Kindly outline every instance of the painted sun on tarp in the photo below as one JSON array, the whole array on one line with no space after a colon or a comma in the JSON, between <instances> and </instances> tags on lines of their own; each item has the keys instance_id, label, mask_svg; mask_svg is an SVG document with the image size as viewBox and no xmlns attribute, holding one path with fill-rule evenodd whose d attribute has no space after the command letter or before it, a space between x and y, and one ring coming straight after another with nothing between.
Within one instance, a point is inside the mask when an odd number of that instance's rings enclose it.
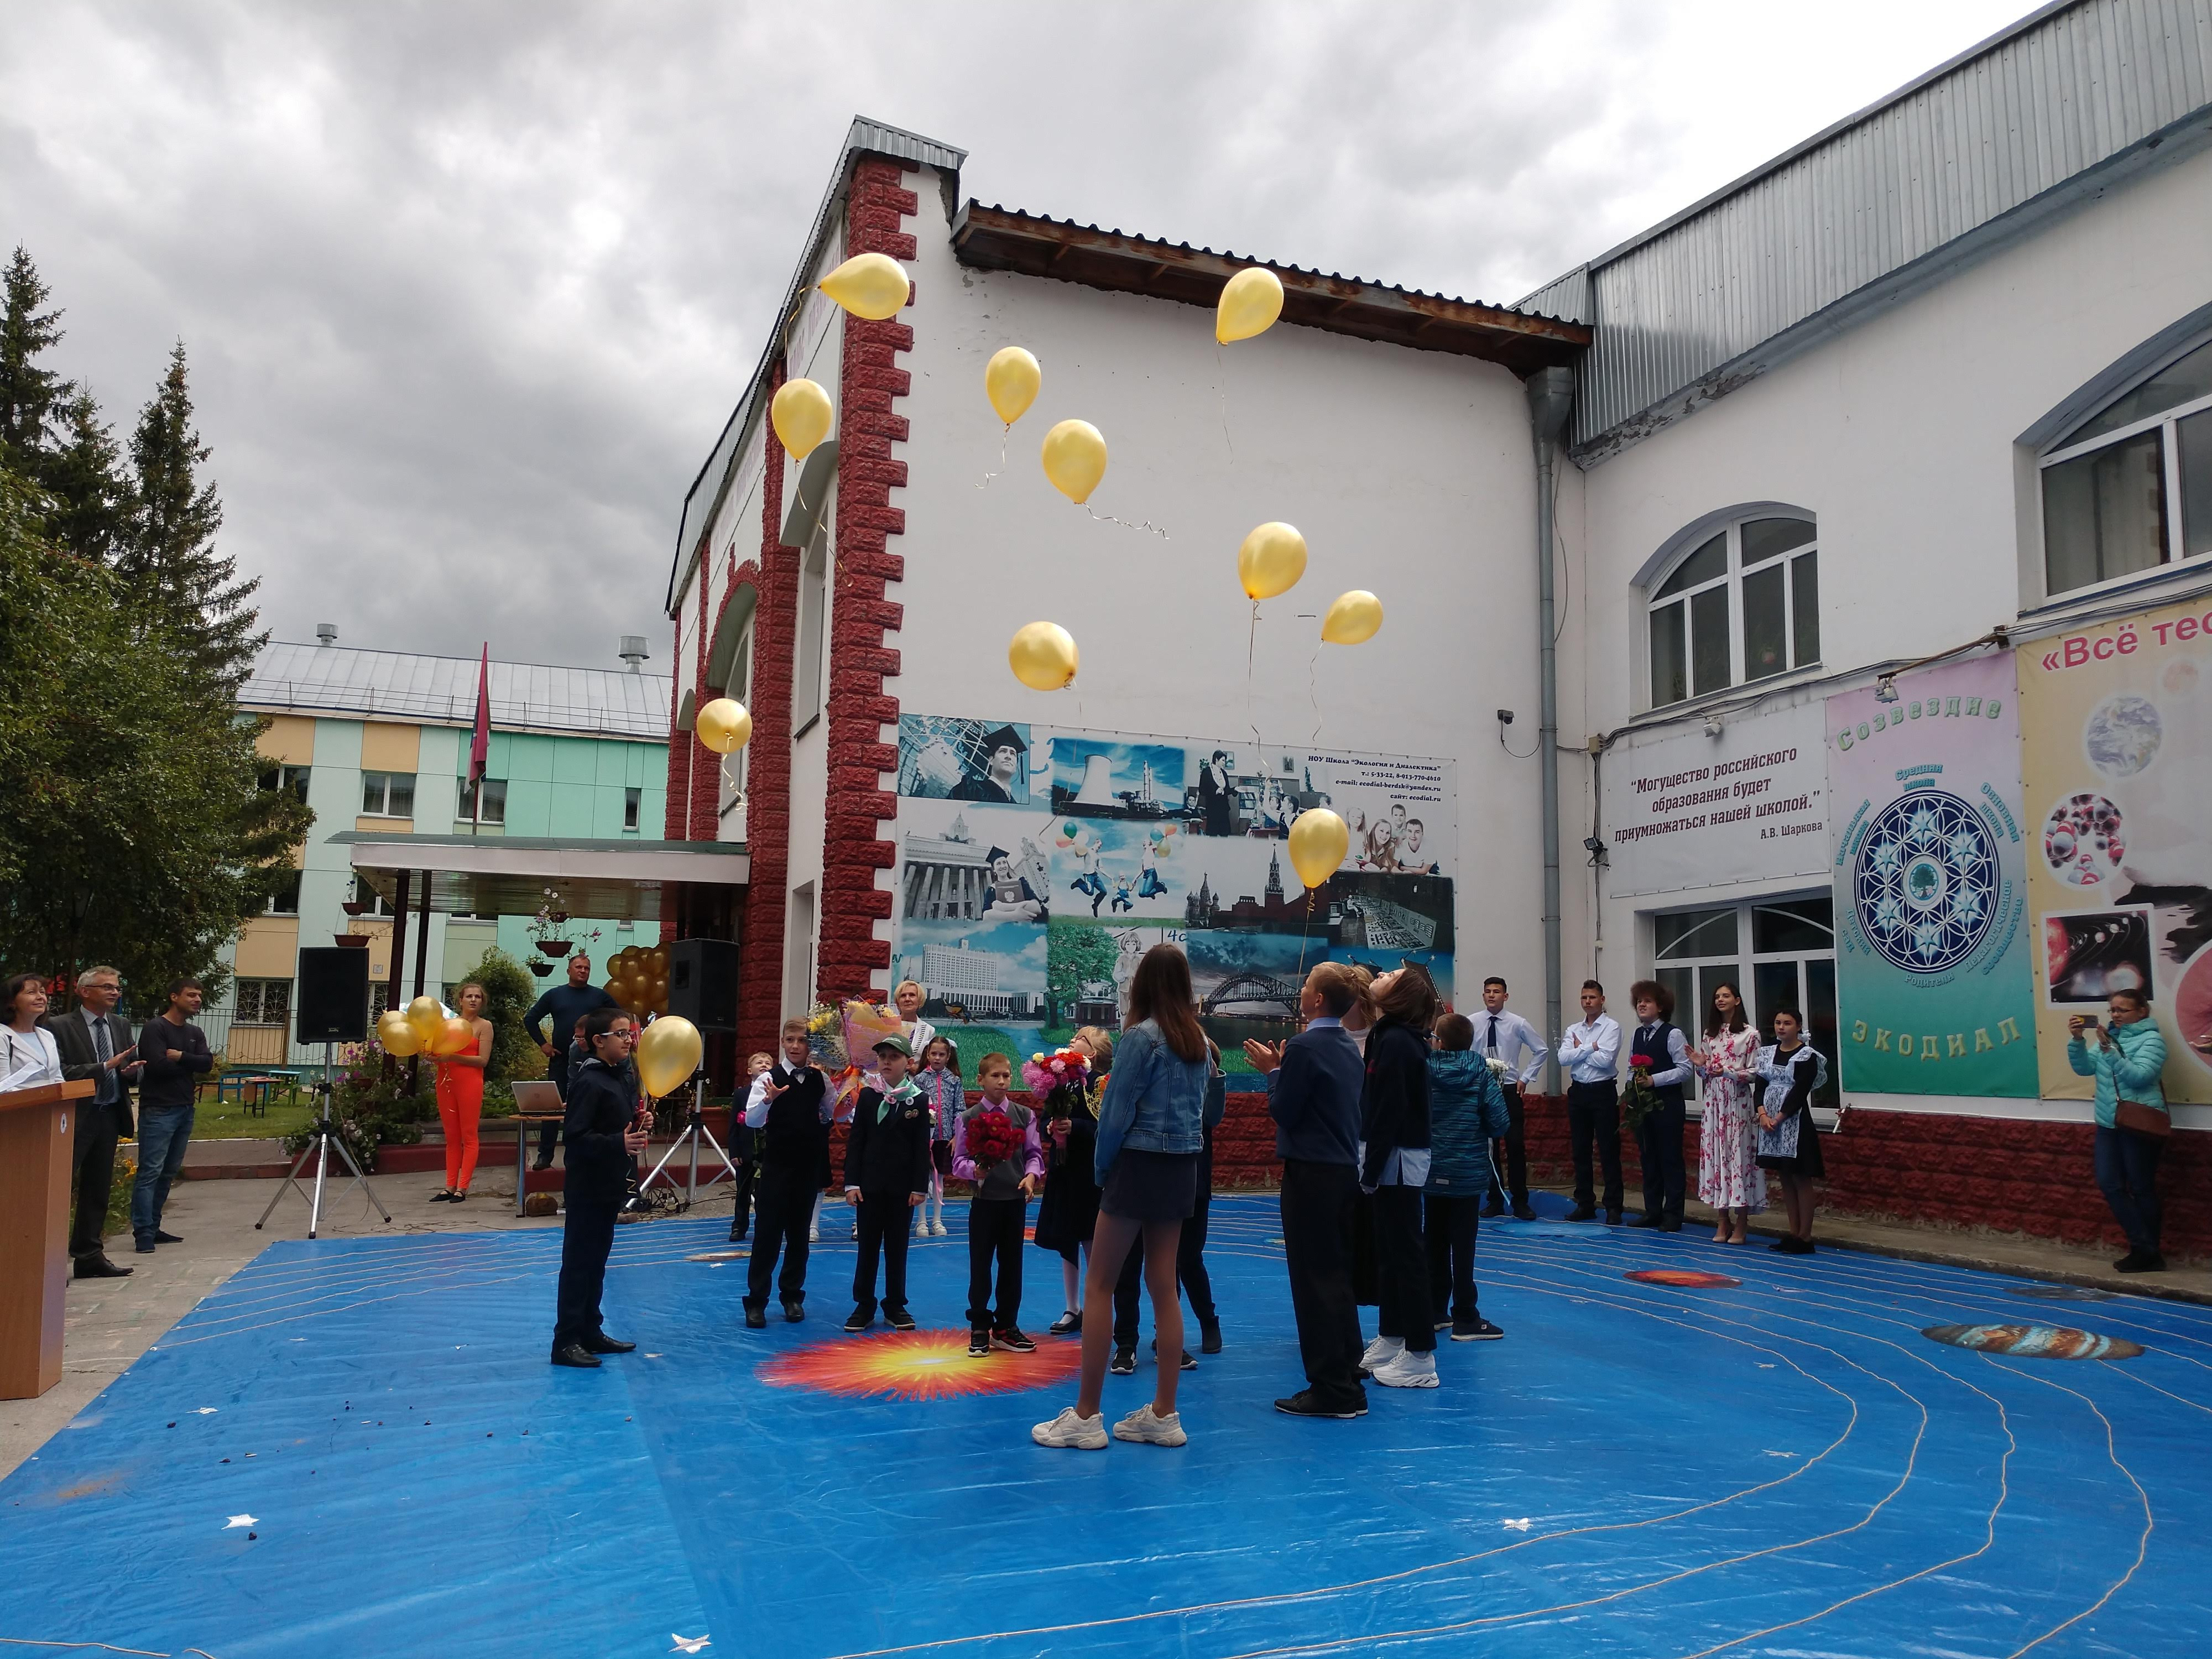
<instances>
[{"instance_id":1,"label":"painted sun on tarp","mask_svg":"<svg viewBox=\"0 0 2212 1659\"><path fill-rule=\"evenodd\" d=\"M1085 1024L1115 1027L1134 964L1154 943L1176 942L1189 954L1206 1025L1235 1069L1246 1036L1279 1037L1296 1030L1297 984L1314 963L1330 958L1387 968L1419 961L1450 996L1455 936L1455 790L1449 761L1067 729L958 716L902 716L895 975L924 985L926 1016L956 1042L966 1072L994 1048L1022 1057ZM1352 832L1345 863L1323 887L1307 892L1291 867L1285 841L1299 814L1322 806L1340 813Z\"/></svg>"}]
</instances>

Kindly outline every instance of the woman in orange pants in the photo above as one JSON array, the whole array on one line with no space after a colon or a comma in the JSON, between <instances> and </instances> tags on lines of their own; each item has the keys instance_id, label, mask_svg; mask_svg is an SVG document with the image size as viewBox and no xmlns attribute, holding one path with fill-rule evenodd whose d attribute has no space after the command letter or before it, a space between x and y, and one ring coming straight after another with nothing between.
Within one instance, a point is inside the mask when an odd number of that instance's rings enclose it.
<instances>
[{"instance_id":1,"label":"woman in orange pants","mask_svg":"<svg viewBox=\"0 0 2212 1659\"><path fill-rule=\"evenodd\" d=\"M440 1057L436 1062L436 1102L445 1135L447 1188L430 1200L458 1202L466 1200L477 1159L479 1127L487 1066L493 1048L494 1027L483 1015L488 995L483 984L472 981L464 983L456 993L459 1017L471 1023L477 1041L473 1050Z\"/></svg>"}]
</instances>

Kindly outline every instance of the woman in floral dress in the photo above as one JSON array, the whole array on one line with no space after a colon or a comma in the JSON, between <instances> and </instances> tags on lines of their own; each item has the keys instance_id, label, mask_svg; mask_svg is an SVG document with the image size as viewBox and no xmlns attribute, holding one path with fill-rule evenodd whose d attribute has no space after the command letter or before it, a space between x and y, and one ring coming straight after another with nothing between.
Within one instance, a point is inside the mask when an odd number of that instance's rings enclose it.
<instances>
[{"instance_id":1,"label":"woman in floral dress","mask_svg":"<svg viewBox=\"0 0 2212 1659\"><path fill-rule=\"evenodd\" d=\"M1737 986L1723 981L1714 988L1700 1048L1692 1053L1692 1064L1704 1082L1698 1193L1700 1199L1714 1209L1718 1218L1714 1241L1741 1245L1747 1243L1748 1213L1765 1208L1765 1176L1755 1162L1758 1031L1747 1022Z\"/></svg>"}]
</instances>

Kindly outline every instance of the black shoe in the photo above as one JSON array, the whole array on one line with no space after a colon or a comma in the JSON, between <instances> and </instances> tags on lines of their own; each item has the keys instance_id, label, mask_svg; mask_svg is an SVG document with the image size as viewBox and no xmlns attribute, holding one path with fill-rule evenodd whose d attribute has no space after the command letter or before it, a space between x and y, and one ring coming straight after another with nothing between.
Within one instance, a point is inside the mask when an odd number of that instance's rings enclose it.
<instances>
[{"instance_id":1,"label":"black shoe","mask_svg":"<svg viewBox=\"0 0 2212 1659\"><path fill-rule=\"evenodd\" d=\"M1309 1388L1291 1396L1276 1400L1274 1405L1278 1413L1301 1417L1346 1420L1366 1415L1368 1409L1364 1395L1356 1401L1331 1401Z\"/></svg>"},{"instance_id":2,"label":"black shoe","mask_svg":"<svg viewBox=\"0 0 2212 1659\"><path fill-rule=\"evenodd\" d=\"M451 1189L445 1189L432 1196L428 1201L432 1202L450 1202L453 1200L455 1194Z\"/></svg>"},{"instance_id":3,"label":"black shoe","mask_svg":"<svg viewBox=\"0 0 2212 1659\"><path fill-rule=\"evenodd\" d=\"M747 1231L740 1227L733 1227L728 1234L728 1242L734 1243L744 1242L747 1237Z\"/></svg>"},{"instance_id":4,"label":"black shoe","mask_svg":"<svg viewBox=\"0 0 2212 1659\"><path fill-rule=\"evenodd\" d=\"M1590 1222L1597 1219L1597 1212L1594 1206L1587 1205L1577 1205L1564 1219L1570 1222L1583 1223Z\"/></svg>"},{"instance_id":5,"label":"black shoe","mask_svg":"<svg viewBox=\"0 0 2212 1659\"><path fill-rule=\"evenodd\" d=\"M135 1241L134 1247L136 1253L152 1254L155 1249L155 1241L149 1237L141 1237Z\"/></svg>"},{"instance_id":6,"label":"black shoe","mask_svg":"<svg viewBox=\"0 0 2212 1659\"><path fill-rule=\"evenodd\" d=\"M1222 1352L1223 1341L1219 1323L1215 1321L1201 1321L1201 1353L1212 1356Z\"/></svg>"},{"instance_id":7,"label":"black shoe","mask_svg":"<svg viewBox=\"0 0 2212 1659\"><path fill-rule=\"evenodd\" d=\"M456 1203L465 1201L469 1195L467 1189L457 1189L451 1194L450 1201Z\"/></svg>"},{"instance_id":8,"label":"black shoe","mask_svg":"<svg viewBox=\"0 0 2212 1659\"><path fill-rule=\"evenodd\" d=\"M1082 1323L1080 1313L1075 1310L1066 1310L1048 1328L1048 1334L1054 1336L1079 1335Z\"/></svg>"},{"instance_id":9,"label":"black shoe","mask_svg":"<svg viewBox=\"0 0 2212 1659\"><path fill-rule=\"evenodd\" d=\"M1606 1212L1605 1217L1606 1225L1617 1226L1623 1224L1625 1212L1620 1209L1611 1209Z\"/></svg>"},{"instance_id":10,"label":"black shoe","mask_svg":"<svg viewBox=\"0 0 2212 1659\"><path fill-rule=\"evenodd\" d=\"M115 1264L102 1253L77 1259L75 1264L75 1276L79 1279L112 1278L127 1276L136 1270Z\"/></svg>"},{"instance_id":11,"label":"black shoe","mask_svg":"<svg viewBox=\"0 0 2212 1659\"><path fill-rule=\"evenodd\" d=\"M1501 1340L1504 1334L1501 1328L1478 1315L1471 1320L1454 1322L1451 1327L1451 1339L1455 1341Z\"/></svg>"},{"instance_id":12,"label":"black shoe","mask_svg":"<svg viewBox=\"0 0 2212 1659\"><path fill-rule=\"evenodd\" d=\"M783 1314L787 1322L801 1322L805 1317L803 1303L796 1300L787 1300L782 1304Z\"/></svg>"},{"instance_id":13,"label":"black shoe","mask_svg":"<svg viewBox=\"0 0 2212 1659\"><path fill-rule=\"evenodd\" d=\"M551 1357L551 1364L556 1366L586 1369L599 1369L602 1362L580 1343L571 1341L555 1350Z\"/></svg>"},{"instance_id":14,"label":"black shoe","mask_svg":"<svg viewBox=\"0 0 2212 1659\"><path fill-rule=\"evenodd\" d=\"M174 1244L185 1242L181 1237L157 1228L154 1237L155 1243L158 1244Z\"/></svg>"},{"instance_id":15,"label":"black shoe","mask_svg":"<svg viewBox=\"0 0 2212 1659\"><path fill-rule=\"evenodd\" d=\"M552 1167L552 1158L548 1157L535 1158L530 1167L532 1171L540 1172L549 1170Z\"/></svg>"},{"instance_id":16,"label":"black shoe","mask_svg":"<svg viewBox=\"0 0 2212 1659\"><path fill-rule=\"evenodd\" d=\"M1638 1215L1633 1221L1627 1224L1632 1229L1662 1229L1665 1224L1664 1217L1659 1213L1648 1212Z\"/></svg>"},{"instance_id":17,"label":"black shoe","mask_svg":"<svg viewBox=\"0 0 2212 1659\"><path fill-rule=\"evenodd\" d=\"M988 1330L976 1330L972 1332L967 1355L971 1358L988 1358L992 1351L991 1335Z\"/></svg>"},{"instance_id":18,"label":"black shoe","mask_svg":"<svg viewBox=\"0 0 2212 1659\"><path fill-rule=\"evenodd\" d=\"M1480 1212L1481 1218L1495 1218L1502 1216L1505 1212L1505 1206L1502 1200L1493 1195L1486 1200Z\"/></svg>"},{"instance_id":19,"label":"black shoe","mask_svg":"<svg viewBox=\"0 0 2212 1659\"><path fill-rule=\"evenodd\" d=\"M1679 1218L1669 1215L1662 1219L1659 1230L1670 1233L1680 1233L1682 1224Z\"/></svg>"},{"instance_id":20,"label":"black shoe","mask_svg":"<svg viewBox=\"0 0 2212 1659\"><path fill-rule=\"evenodd\" d=\"M1133 1348L1116 1348L1110 1362L1109 1370L1115 1375L1133 1375L1135 1368L1135 1352Z\"/></svg>"},{"instance_id":21,"label":"black shoe","mask_svg":"<svg viewBox=\"0 0 2212 1659\"><path fill-rule=\"evenodd\" d=\"M765 1328L767 1322L764 1310L748 1306L745 1310L745 1326L750 1329L759 1329Z\"/></svg>"},{"instance_id":22,"label":"black shoe","mask_svg":"<svg viewBox=\"0 0 2212 1659\"><path fill-rule=\"evenodd\" d=\"M911 1332L916 1328L916 1322L908 1311L903 1309L894 1310L885 1309L884 1315L887 1323L895 1330L902 1332Z\"/></svg>"},{"instance_id":23,"label":"black shoe","mask_svg":"<svg viewBox=\"0 0 2212 1659\"><path fill-rule=\"evenodd\" d=\"M872 1324L874 1316L873 1310L865 1306L857 1306L844 1323L843 1328L849 1333L858 1333L865 1331ZM787 1316L790 1315L787 1304Z\"/></svg>"},{"instance_id":24,"label":"black shoe","mask_svg":"<svg viewBox=\"0 0 2212 1659\"><path fill-rule=\"evenodd\" d=\"M1001 1350L1020 1353L1030 1353L1036 1352L1036 1344L1016 1327L994 1330L991 1338L992 1346Z\"/></svg>"},{"instance_id":25,"label":"black shoe","mask_svg":"<svg viewBox=\"0 0 2212 1659\"><path fill-rule=\"evenodd\" d=\"M2128 1273L2164 1272L2166 1266L2161 1253L2136 1251L2116 1264L2118 1271Z\"/></svg>"},{"instance_id":26,"label":"black shoe","mask_svg":"<svg viewBox=\"0 0 2212 1659\"><path fill-rule=\"evenodd\" d=\"M1514 1203L1511 1212L1516 1218L1523 1221L1533 1221L1538 1218L1535 1212L1526 1198L1520 1198Z\"/></svg>"},{"instance_id":27,"label":"black shoe","mask_svg":"<svg viewBox=\"0 0 2212 1659\"><path fill-rule=\"evenodd\" d=\"M603 1332L584 1340L581 1345L588 1352L597 1355L617 1354L635 1352L636 1343L610 1337Z\"/></svg>"}]
</instances>

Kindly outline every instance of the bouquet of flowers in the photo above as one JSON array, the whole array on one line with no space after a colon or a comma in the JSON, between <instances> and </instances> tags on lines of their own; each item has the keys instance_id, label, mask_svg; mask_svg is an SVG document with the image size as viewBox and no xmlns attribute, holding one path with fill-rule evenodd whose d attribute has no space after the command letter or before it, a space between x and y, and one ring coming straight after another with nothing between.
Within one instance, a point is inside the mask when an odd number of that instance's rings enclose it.
<instances>
[{"instance_id":1,"label":"bouquet of flowers","mask_svg":"<svg viewBox=\"0 0 2212 1659\"><path fill-rule=\"evenodd\" d=\"M1486 1065L1493 1078L1503 1083L1509 1077L1509 1068L1503 1059L1493 1055L1486 1058Z\"/></svg>"},{"instance_id":2,"label":"bouquet of flowers","mask_svg":"<svg viewBox=\"0 0 2212 1659\"><path fill-rule=\"evenodd\" d=\"M1047 1115L1062 1119L1071 1115L1074 1106L1085 1101L1090 1060L1081 1051L1068 1046L1049 1054L1036 1053L1023 1066L1023 1080Z\"/></svg>"},{"instance_id":3,"label":"bouquet of flowers","mask_svg":"<svg viewBox=\"0 0 2212 1659\"><path fill-rule=\"evenodd\" d=\"M873 1084L874 1044L886 1036L902 1035L904 1026L895 1014L888 1014L861 1000L852 1000L841 1004L817 1004L808 1012L807 1023L811 1058L828 1078L835 1118L848 1120L862 1089Z\"/></svg>"},{"instance_id":4,"label":"bouquet of flowers","mask_svg":"<svg viewBox=\"0 0 2212 1659\"><path fill-rule=\"evenodd\" d=\"M1632 1133L1638 1132L1642 1123L1661 1103L1657 1091L1650 1081L1650 1071L1658 1063L1651 1055L1635 1052L1631 1057L1630 1079L1621 1097L1622 1121Z\"/></svg>"},{"instance_id":5,"label":"bouquet of flowers","mask_svg":"<svg viewBox=\"0 0 2212 1659\"><path fill-rule=\"evenodd\" d=\"M1000 1109L986 1107L968 1118L965 1127L965 1142L969 1156L980 1169L985 1169L1019 1154L1024 1138L1014 1127L1008 1115Z\"/></svg>"}]
</instances>

